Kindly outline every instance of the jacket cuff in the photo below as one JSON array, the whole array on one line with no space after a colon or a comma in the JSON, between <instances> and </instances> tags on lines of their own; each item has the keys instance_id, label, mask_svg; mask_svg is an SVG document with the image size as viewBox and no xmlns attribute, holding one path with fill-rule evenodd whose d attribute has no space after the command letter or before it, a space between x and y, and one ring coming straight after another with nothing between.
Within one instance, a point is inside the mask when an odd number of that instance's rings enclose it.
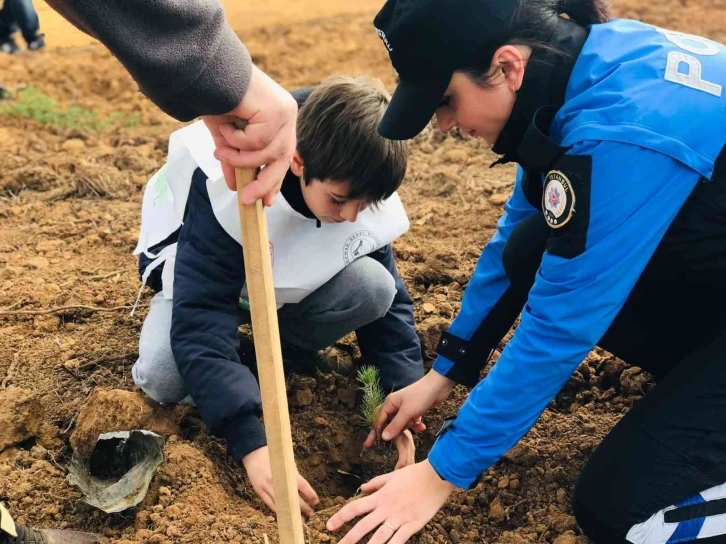
<instances>
[{"instance_id":1,"label":"jacket cuff","mask_svg":"<svg viewBox=\"0 0 726 544\"><path fill-rule=\"evenodd\" d=\"M246 413L239 415L227 423L226 427L225 436L227 442L229 455L237 461L241 463L242 458L253 451L267 445L264 427L258 416Z\"/></svg>"},{"instance_id":2,"label":"jacket cuff","mask_svg":"<svg viewBox=\"0 0 726 544\"><path fill-rule=\"evenodd\" d=\"M433 364L432 369L443 376L447 376L448 373L452 370L455 365L455 363L442 355L438 355Z\"/></svg>"},{"instance_id":3,"label":"jacket cuff","mask_svg":"<svg viewBox=\"0 0 726 544\"><path fill-rule=\"evenodd\" d=\"M461 489L472 489L477 486L481 479L482 473L470 474L462 474L456 465L457 456L453 452L459 451L461 444L457 444L454 434L448 431L453 430L454 425L450 422L437 434L438 438L428 455L428 460L441 479L449 482Z\"/></svg>"},{"instance_id":4,"label":"jacket cuff","mask_svg":"<svg viewBox=\"0 0 726 544\"><path fill-rule=\"evenodd\" d=\"M459 384L472 388L478 383L481 370L484 366L482 359L486 362L489 357L488 353L483 359L477 350L469 350L469 342L453 335L448 332L444 332L436 348L438 355L433 367L437 372Z\"/></svg>"},{"instance_id":5,"label":"jacket cuff","mask_svg":"<svg viewBox=\"0 0 726 544\"><path fill-rule=\"evenodd\" d=\"M203 115L219 115L228 113L239 105L248 89L252 73L252 60L248 51L231 28L227 28L214 55L210 58L203 72L182 92L165 101L163 96L151 97L166 113L181 121L188 121Z\"/></svg>"}]
</instances>

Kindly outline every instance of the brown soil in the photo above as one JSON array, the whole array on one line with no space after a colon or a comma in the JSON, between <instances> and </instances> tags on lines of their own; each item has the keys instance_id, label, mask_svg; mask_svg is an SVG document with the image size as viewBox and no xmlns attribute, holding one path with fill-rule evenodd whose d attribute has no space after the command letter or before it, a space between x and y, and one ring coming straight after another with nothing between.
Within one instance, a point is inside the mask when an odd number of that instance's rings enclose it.
<instances>
[{"instance_id":1,"label":"brown soil","mask_svg":"<svg viewBox=\"0 0 726 544\"><path fill-rule=\"evenodd\" d=\"M141 192L148 177L163 163L169 133L180 125L157 110L137 90L132 80L104 49L74 31L41 4L50 49L42 53L0 58L1 79L13 92L31 84L63 104L75 104L102 114L140 115L139 127L98 130L57 131L26 119L0 118L0 305L0 380L6 388L0 391L0 495L21 522L102 532L113 542L141 543L262 542L265 534L276 543L274 519L253 492L241 468L227 458L224 445L208 435L194 408L161 410L138 395L130 375L149 294L144 295L139 313L129 315L139 285L132 251L137 237ZM475 491L457 493L415 539L420 542L583 543L568 503L575 479L591 451L628 408L651 386L648 376L597 350L590 355L529 434L490 471ZM513 179L512 167L487 168L493 158L482 143L429 132L414 141L409 174L402 192L413 227L395 246L399 268L415 300L419 332L430 359L439 336L458 309L462 292L484 244L491 235ZM300 468L322 497L319 513L308 524L309 542L335 542L323 529L326 518L357 491L360 481L393 468L395 453L385 446L361 457L360 444L365 433L355 409L354 342L348 338L313 360L287 354L293 438ZM231 10L231 20L261 66L289 88L314 83L335 72L373 74L392 86L393 74L370 20L378 2L268 2L247 18L240 7ZM87 449L97 433L141 425L155 428L167 437L167 461L159 470L143 503L129 512L108 516L80 502L80 493L66 483L72 444ZM722 0L666 0L655 3L621 0L617 6L618 15L638 17L659 25L726 40L726 6ZM467 392L459 387L448 401L426 419L430 429L437 429L442 419L456 412ZM424 458L434 439L429 431L418 439L418 458ZM44 314L8 314L63 306L82 306ZM251 344L245 340L245 357L252 359ZM111 312L87 309L125 307ZM82 410L89 401L100 409Z\"/></svg>"}]
</instances>

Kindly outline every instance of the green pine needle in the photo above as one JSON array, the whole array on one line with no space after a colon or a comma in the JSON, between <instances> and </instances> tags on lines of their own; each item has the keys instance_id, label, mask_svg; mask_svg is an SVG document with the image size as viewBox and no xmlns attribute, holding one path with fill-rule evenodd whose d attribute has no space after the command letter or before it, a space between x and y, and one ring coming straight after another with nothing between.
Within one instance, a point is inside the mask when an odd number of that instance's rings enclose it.
<instances>
[{"instance_id":1,"label":"green pine needle","mask_svg":"<svg viewBox=\"0 0 726 544\"><path fill-rule=\"evenodd\" d=\"M371 427L377 418L378 412L385 399L385 395L380 385L379 370L372 366L363 366L358 371L357 378L361 385L359 387L363 393L363 397L361 407L361 416L367 426Z\"/></svg>"}]
</instances>

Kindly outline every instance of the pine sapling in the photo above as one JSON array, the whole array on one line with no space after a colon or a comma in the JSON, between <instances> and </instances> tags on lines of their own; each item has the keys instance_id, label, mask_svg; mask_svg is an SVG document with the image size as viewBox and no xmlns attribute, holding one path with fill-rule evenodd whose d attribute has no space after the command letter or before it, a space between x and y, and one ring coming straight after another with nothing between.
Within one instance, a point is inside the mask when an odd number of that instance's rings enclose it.
<instances>
[{"instance_id":1,"label":"pine sapling","mask_svg":"<svg viewBox=\"0 0 726 544\"><path fill-rule=\"evenodd\" d=\"M361 385L359 387L363 393L361 408L361 416L363 420L368 427L372 427L378 415L379 410L385 399L385 395L380 385L379 370L372 366L363 366L358 371L357 378Z\"/></svg>"}]
</instances>

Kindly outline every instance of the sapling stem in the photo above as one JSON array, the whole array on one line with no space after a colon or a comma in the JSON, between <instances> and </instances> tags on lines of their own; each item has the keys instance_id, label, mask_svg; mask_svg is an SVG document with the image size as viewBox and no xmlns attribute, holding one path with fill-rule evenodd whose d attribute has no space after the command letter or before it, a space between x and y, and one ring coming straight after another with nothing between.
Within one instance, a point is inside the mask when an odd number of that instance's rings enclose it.
<instances>
[{"instance_id":1,"label":"sapling stem","mask_svg":"<svg viewBox=\"0 0 726 544\"><path fill-rule=\"evenodd\" d=\"M358 371L357 378L361 385L359 387L363 393L363 397L361 407L361 417L367 426L371 428L377 417L378 412L385 399L385 395L380 385L379 370L372 366L363 366Z\"/></svg>"}]
</instances>

